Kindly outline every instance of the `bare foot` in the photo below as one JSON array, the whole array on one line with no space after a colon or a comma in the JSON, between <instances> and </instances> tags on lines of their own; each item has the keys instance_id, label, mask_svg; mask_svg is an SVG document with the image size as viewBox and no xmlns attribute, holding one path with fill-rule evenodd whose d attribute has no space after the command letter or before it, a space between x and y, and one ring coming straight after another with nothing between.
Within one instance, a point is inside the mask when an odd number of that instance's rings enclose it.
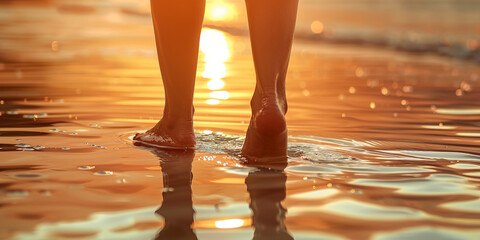
<instances>
[{"instance_id":1,"label":"bare foot","mask_svg":"<svg viewBox=\"0 0 480 240\"><path fill-rule=\"evenodd\" d=\"M242 150L242 154L251 161L256 162L270 162L285 158L287 154L287 138L288 138L286 121L284 116L286 112L286 106L285 101L274 96L261 98L259 93L252 98L252 115Z\"/></svg>"},{"instance_id":2,"label":"bare foot","mask_svg":"<svg viewBox=\"0 0 480 240\"><path fill-rule=\"evenodd\" d=\"M144 133L138 133L134 136L133 140L135 145L146 145L155 147L166 148L191 149L195 147L195 137L193 129L193 120L178 120L170 122L166 120L162 119L151 129Z\"/></svg>"}]
</instances>

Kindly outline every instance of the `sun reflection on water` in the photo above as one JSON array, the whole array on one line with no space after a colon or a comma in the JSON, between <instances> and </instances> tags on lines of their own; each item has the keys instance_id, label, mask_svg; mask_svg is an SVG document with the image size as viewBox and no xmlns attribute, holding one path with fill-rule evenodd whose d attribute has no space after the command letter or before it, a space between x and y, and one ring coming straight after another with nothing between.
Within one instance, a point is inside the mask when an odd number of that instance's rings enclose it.
<instances>
[{"instance_id":1,"label":"sun reflection on water","mask_svg":"<svg viewBox=\"0 0 480 240\"><path fill-rule=\"evenodd\" d=\"M225 229L238 228L243 226L244 224L244 220L240 219L226 219L228 220L223 220L215 221L215 224L216 228Z\"/></svg>"},{"instance_id":2,"label":"sun reflection on water","mask_svg":"<svg viewBox=\"0 0 480 240\"><path fill-rule=\"evenodd\" d=\"M205 78L210 79L207 83L207 88L212 91L209 95L211 99L206 100L206 104L212 105L216 105L220 104L220 100L227 100L229 97L229 92L225 91L213 91L215 90L222 90L226 83L221 79L227 76L227 68L225 63L230 57L230 52L227 40L223 32L212 29L204 28L201 33L200 46L200 51L204 54L205 68L201 75Z\"/></svg>"}]
</instances>

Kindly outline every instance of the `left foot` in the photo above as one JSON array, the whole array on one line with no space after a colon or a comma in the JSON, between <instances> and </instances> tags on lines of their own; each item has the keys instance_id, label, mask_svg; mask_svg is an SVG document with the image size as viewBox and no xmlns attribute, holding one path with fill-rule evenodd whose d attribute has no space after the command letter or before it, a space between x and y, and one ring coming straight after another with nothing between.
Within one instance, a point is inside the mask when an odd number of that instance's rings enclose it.
<instances>
[{"instance_id":1,"label":"left foot","mask_svg":"<svg viewBox=\"0 0 480 240\"><path fill-rule=\"evenodd\" d=\"M163 119L158 122L156 126L144 133L138 133L133 137L134 144L139 145L145 145L164 148L191 149L195 147L195 137L193 127L193 122L190 120L182 121L184 120L177 120L169 123Z\"/></svg>"}]
</instances>

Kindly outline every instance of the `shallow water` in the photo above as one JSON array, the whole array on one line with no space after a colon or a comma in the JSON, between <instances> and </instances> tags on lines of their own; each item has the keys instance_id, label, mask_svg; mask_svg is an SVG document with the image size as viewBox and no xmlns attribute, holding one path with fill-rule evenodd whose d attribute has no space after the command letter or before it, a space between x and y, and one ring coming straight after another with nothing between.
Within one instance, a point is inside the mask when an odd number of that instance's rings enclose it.
<instances>
[{"instance_id":1,"label":"shallow water","mask_svg":"<svg viewBox=\"0 0 480 240\"><path fill-rule=\"evenodd\" d=\"M254 85L253 66L247 37L234 31L226 31L224 26L204 28L195 99L195 124L198 145L195 151L179 152L132 146L131 139L134 133L150 128L161 116L163 93L149 18L124 6L129 2L107 2L82 8L53 1L40 4L11 2L1 7L2 18L12 20L2 24L0 76L0 220L0 239L176 239L182 234L187 239L250 239L255 235L259 239L426 239L480 239L480 101L480 69L475 62L426 54L413 54L382 48L343 44L321 43L302 38L295 41L287 83L289 139L289 161L287 166L246 166L239 153L250 115L249 101ZM281 229L274 234L271 229Z\"/></svg>"}]
</instances>

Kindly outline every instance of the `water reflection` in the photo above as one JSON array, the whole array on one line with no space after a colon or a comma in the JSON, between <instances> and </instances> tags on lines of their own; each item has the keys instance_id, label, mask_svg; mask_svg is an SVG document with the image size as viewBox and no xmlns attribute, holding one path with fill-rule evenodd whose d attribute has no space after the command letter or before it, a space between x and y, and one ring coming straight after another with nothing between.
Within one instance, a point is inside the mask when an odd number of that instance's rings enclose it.
<instances>
[{"instance_id":1,"label":"water reflection","mask_svg":"<svg viewBox=\"0 0 480 240\"><path fill-rule=\"evenodd\" d=\"M186 240L197 239L196 235L193 231L192 226L194 219L194 212L192 200L192 191L191 187L193 175L192 172L192 162L195 155L195 151L171 150L166 151L162 150L154 150L153 152L160 160L160 165L162 169L163 177L163 203L156 213L165 219L165 224L163 229L159 231L155 239L184 239Z\"/></svg>"},{"instance_id":2,"label":"water reflection","mask_svg":"<svg viewBox=\"0 0 480 240\"><path fill-rule=\"evenodd\" d=\"M193 207L192 194L192 164L195 154L193 150L184 151L182 150L162 150L156 149L151 151L159 158L163 176L163 203L156 213L165 219L165 224L162 230L158 232L155 239L183 239L187 240L198 239L192 228L195 211ZM286 210L281 203L286 198L286 182L287 178L284 170L286 166L286 161L285 164L271 166L267 168L263 167L254 168L248 175L245 180L251 201L250 208L253 212L252 219L252 224L255 229L253 239L270 239L280 240L293 238L288 232L284 222L285 218ZM215 227L219 229L230 229L244 227L247 221L240 219L225 219L215 221Z\"/></svg>"},{"instance_id":3,"label":"water reflection","mask_svg":"<svg viewBox=\"0 0 480 240\"><path fill-rule=\"evenodd\" d=\"M252 220L255 230L253 239L279 240L294 239L288 232L284 222L285 218L286 210L281 203L286 197L286 182L287 178L283 170L286 166L282 166L279 168L259 168L250 172L245 180L250 197L251 198L250 207L253 213Z\"/></svg>"}]
</instances>

